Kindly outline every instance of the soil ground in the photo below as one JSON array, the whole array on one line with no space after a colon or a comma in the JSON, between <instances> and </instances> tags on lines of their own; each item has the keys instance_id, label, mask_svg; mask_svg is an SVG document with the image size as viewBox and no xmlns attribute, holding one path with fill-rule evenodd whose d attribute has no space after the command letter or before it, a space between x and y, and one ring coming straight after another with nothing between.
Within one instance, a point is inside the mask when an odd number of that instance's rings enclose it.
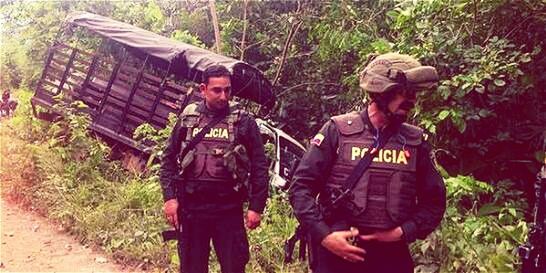
<instances>
[{"instance_id":1,"label":"soil ground","mask_svg":"<svg viewBox=\"0 0 546 273\"><path fill-rule=\"evenodd\" d=\"M46 219L30 211L23 210L15 204L0 198L1 215L0 220L0 272L133 272L133 270L123 268L109 260L106 255L82 245L72 237L61 230Z\"/></svg>"}]
</instances>

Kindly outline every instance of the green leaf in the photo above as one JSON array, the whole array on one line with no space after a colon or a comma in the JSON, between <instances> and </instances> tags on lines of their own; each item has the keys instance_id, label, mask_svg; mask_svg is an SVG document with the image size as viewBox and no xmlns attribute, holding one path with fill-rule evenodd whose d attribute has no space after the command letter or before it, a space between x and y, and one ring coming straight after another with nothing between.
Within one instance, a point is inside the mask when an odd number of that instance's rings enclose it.
<instances>
[{"instance_id":1,"label":"green leaf","mask_svg":"<svg viewBox=\"0 0 546 273\"><path fill-rule=\"evenodd\" d=\"M421 253L425 254L426 252L429 248L431 244L430 245L430 241L424 241L421 246L420 249L421 249Z\"/></svg>"},{"instance_id":2,"label":"green leaf","mask_svg":"<svg viewBox=\"0 0 546 273\"><path fill-rule=\"evenodd\" d=\"M461 87L462 90L466 90L471 86L471 82L465 82Z\"/></svg>"},{"instance_id":3,"label":"green leaf","mask_svg":"<svg viewBox=\"0 0 546 273\"><path fill-rule=\"evenodd\" d=\"M449 116L450 112L449 110L443 110L438 114L438 118L441 120L445 120L444 119Z\"/></svg>"},{"instance_id":4,"label":"green leaf","mask_svg":"<svg viewBox=\"0 0 546 273\"><path fill-rule=\"evenodd\" d=\"M520 61L524 63L527 63L531 61L532 59L530 55L529 54L525 54L521 56Z\"/></svg>"},{"instance_id":5,"label":"green leaf","mask_svg":"<svg viewBox=\"0 0 546 273\"><path fill-rule=\"evenodd\" d=\"M458 130L458 131L462 133L463 132L466 130L466 123L463 119L459 118L452 118L453 123L454 123Z\"/></svg>"},{"instance_id":6,"label":"green leaf","mask_svg":"<svg viewBox=\"0 0 546 273\"><path fill-rule=\"evenodd\" d=\"M372 42L371 45L377 53L384 53L389 52L392 50L392 46L390 42L384 39L379 39L379 40Z\"/></svg>"},{"instance_id":7,"label":"green leaf","mask_svg":"<svg viewBox=\"0 0 546 273\"><path fill-rule=\"evenodd\" d=\"M112 249L117 249L122 246L122 245L124 241L123 239L114 239L110 245Z\"/></svg>"},{"instance_id":8,"label":"green leaf","mask_svg":"<svg viewBox=\"0 0 546 273\"><path fill-rule=\"evenodd\" d=\"M517 212L515 208L508 208L508 210L509 214L510 214L515 217L517 216Z\"/></svg>"},{"instance_id":9,"label":"green leaf","mask_svg":"<svg viewBox=\"0 0 546 273\"><path fill-rule=\"evenodd\" d=\"M504 80L500 79L495 79L494 82L495 85L501 87L505 85L506 83Z\"/></svg>"},{"instance_id":10,"label":"green leaf","mask_svg":"<svg viewBox=\"0 0 546 273\"><path fill-rule=\"evenodd\" d=\"M395 20L396 18L397 16L398 18L399 12L395 10L391 10L387 12L386 15L388 17L392 20Z\"/></svg>"},{"instance_id":11,"label":"green leaf","mask_svg":"<svg viewBox=\"0 0 546 273\"><path fill-rule=\"evenodd\" d=\"M447 99L448 98L450 94L450 90L448 86L444 85L442 85L438 87L438 91L440 95L441 95L443 99Z\"/></svg>"},{"instance_id":12,"label":"green leaf","mask_svg":"<svg viewBox=\"0 0 546 273\"><path fill-rule=\"evenodd\" d=\"M478 114L480 117L484 117L484 118L489 116L491 115L491 111L490 111L486 109L481 109Z\"/></svg>"},{"instance_id":13,"label":"green leaf","mask_svg":"<svg viewBox=\"0 0 546 273\"><path fill-rule=\"evenodd\" d=\"M484 216L497 213L502 209L500 207L494 204L490 203L484 205L479 209L478 214L480 216Z\"/></svg>"},{"instance_id":14,"label":"green leaf","mask_svg":"<svg viewBox=\"0 0 546 273\"><path fill-rule=\"evenodd\" d=\"M483 85L481 84L477 84L474 88L475 91L482 94L485 92L485 89Z\"/></svg>"}]
</instances>

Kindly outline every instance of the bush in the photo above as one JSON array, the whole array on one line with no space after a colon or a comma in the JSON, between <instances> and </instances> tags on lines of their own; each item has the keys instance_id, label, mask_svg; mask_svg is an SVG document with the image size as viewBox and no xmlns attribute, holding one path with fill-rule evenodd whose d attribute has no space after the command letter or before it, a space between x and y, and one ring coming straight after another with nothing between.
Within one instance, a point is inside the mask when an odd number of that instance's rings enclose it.
<instances>
[{"instance_id":1,"label":"bush","mask_svg":"<svg viewBox=\"0 0 546 273\"><path fill-rule=\"evenodd\" d=\"M442 226L425 240L413 245L413 251L418 263L417 272L517 272L519 261L516 251L517 246L524 242L527 231L527 225L524 220L524 212L526 208L526 204L522 198L523 192L513 190L513 183L509 181L502 181L493 186L470 177L459 176L447 178L446 182L448 197L448 207Z\"/></svg>"}]
</instances>

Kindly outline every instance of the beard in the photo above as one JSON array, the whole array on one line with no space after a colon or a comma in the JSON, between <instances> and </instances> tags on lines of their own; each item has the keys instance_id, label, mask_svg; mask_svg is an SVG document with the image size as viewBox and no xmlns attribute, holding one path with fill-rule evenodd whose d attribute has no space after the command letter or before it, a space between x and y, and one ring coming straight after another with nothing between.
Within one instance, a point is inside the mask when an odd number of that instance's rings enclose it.
<instances>
[{"instance_id":1,"label":"beard","mask_svg":"<svg viewBox=\"0 0 546 273\"><path fill-rule=\"evenodd\" d=\"M394 124L401 124L407 121L408 115L406 114L400 114L396 113L398 114L391 114L389 118L389 121Z\"/></svg>"},{"instance_id":2,"label":"beard","mask_svg":"<svg viewBox=\"0 0 546 273\"><path fill-rule=\"evenodd\" d=\"M390 114L389 117L390 122L394 123L395 124L400 124L407 121L409 112L415 105L414 103L406 100L400 104L398 108L399 110L403 110L404 113L396 113L399 111L395 111L395 112Z\"/></svg>"},{"instance_id":3,"label":"beard","mask_svg":"<svg viewBox=\"0 0 546 273\"><path fill-rule=\"evenodd\" d=\"M403 101L399 106L398 109L405 110L407 112L408 112L412 109L414 108L415 104L413 102L407 100Z\"/></svg>"}]
</instances>

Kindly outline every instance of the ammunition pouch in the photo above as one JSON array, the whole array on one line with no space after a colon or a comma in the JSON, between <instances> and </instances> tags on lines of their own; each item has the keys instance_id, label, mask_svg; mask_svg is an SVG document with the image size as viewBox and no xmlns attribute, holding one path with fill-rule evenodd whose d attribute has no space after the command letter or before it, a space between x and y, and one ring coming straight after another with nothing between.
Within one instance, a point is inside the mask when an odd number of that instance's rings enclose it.
<instances>
[{"instance_id":1,"label":"ammunition pouch","mask_svg":"<svg viewBox=\"0 0 546 273\"><path fill-rule=\"evenodd\" d=\"M226 148L215 148L205 152L210 156L219 157L222 163L229 173L234 183L233 186L233 190L238 193L238 195L245 199L248 195L248 184L250 168L250 161L247 154L246 149L243 145L239 144L240 145L231 145ZM193 163L195 162L198 155L196 150L194 149L188 151L184 158L179 158L179 167L180 171L179 176L180 179L192 177L191 170Z\"/></svg>"},{"instance_id":2,"label":"ammunition pouch","mask_svg":"<svg viewBox=\"0 0 546 273\"><path fill-rule=\"evenodd\" d=\"M241 144L231 145L224 151L223 158L224 165L228 170L231 174L235 182L234 189L237 192L241 194L245 197L247 196L249 187L248 182L249 184L250 161L245 147Z\"/></svg>"}]
</instances>

